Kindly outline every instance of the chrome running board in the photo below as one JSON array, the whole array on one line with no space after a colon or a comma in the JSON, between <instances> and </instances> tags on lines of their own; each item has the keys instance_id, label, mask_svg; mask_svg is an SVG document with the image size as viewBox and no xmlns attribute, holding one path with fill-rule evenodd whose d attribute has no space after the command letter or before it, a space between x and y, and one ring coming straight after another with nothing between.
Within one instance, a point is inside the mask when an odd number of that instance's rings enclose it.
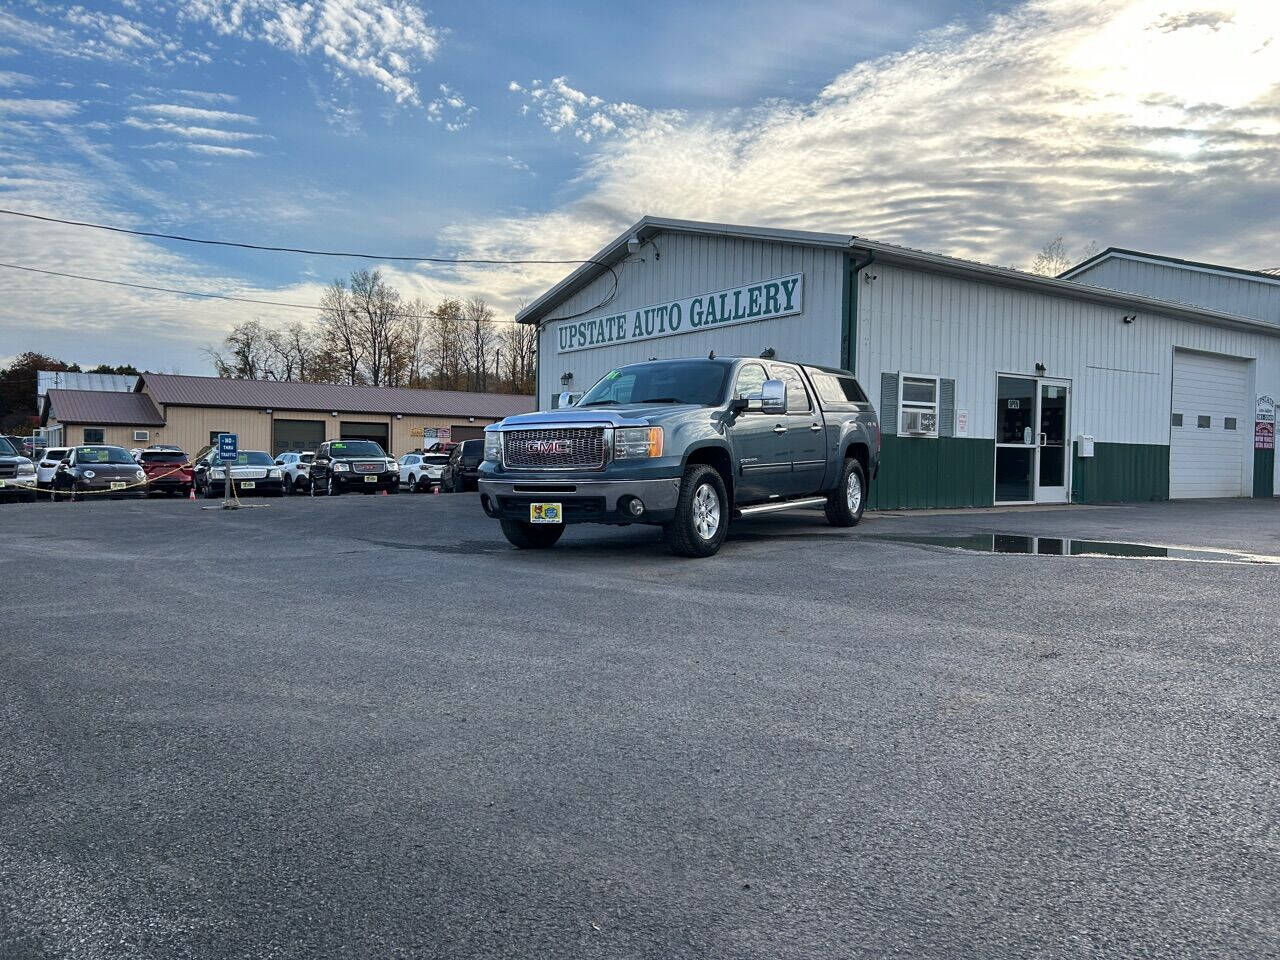
<instances>
[{"instance_id":1,"label":"chrome running board","mask_svg":"<svg viewBox=\"0 0 1280 960\"><path fill-rule=\"evenodd\" d=\"M827 503L827 497L810 497L801 499L772 502L744 507L736 510L736 515L742 517L782 511L799 508L823 505Z\"/></svg>"}]
</instances>

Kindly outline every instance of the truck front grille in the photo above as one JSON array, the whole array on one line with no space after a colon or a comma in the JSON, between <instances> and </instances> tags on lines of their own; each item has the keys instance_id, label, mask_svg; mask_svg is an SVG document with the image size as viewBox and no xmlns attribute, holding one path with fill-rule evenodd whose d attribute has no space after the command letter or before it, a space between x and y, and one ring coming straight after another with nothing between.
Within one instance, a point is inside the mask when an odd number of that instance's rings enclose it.
<instances>
[{"instance_id":1,"label":"truck front grille","mask_svg":"<svg viewBox=\"0 0 1280 960\"><path fill-rule=\"evenodd\" d=\"M17 465L0 463L0 479L11 479L17 476Z\"/></svg>"},{"instance_id":2,"label":"truck front grille","mask_svg":"<svg viewBox=\"0 0 1280 960\"><path fill-rule=\"evenodd\" d=\"M509 470L550 470L601 469L605 464L607 449L604 427L585 428L542 429L503 431L504 464Z\"/></svg>"},{"instance_id":3,"label":"truck front grille","mask_svg":"<svg viewBox=\"0 0 1280 960\"><path fill-rule=\"evenodd\" d=\"M386 469L384 462L357 462L353 465L356 473L378 473Z\"/></svg>"}]
</instances>

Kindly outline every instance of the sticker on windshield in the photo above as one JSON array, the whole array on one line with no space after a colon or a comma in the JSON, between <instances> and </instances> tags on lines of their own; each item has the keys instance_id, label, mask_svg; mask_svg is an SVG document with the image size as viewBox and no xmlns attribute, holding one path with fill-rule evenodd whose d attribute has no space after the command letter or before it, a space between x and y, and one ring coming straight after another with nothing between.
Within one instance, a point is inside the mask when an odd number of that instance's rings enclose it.
<instances>
[{"instance_id":1,"label":"sticker on windshield","mask_svg":"<svg viewBox=\"0 0 1280 960\"><path fill-rule=\"evenodd\" d=\"M606 374L604 378L606 380L612 380L616 378L621 375L619 370L615 369Z\"/></svg>"}]
</instances>

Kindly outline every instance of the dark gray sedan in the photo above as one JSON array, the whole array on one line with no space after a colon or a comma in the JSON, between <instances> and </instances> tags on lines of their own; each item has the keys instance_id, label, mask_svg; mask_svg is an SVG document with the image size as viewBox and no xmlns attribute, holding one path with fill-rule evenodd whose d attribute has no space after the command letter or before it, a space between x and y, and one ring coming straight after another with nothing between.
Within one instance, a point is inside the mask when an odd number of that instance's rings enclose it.
<instances>
[{"instance_id":1,"label":"dark gray sedan","mask_svg":"<svg viewBox=\"0 0 1280 960\"><path fill-rule=\"evenodd\" d=\"M62 498L75 500L83 496L143 496L146 491L146 474L124 447L105 445L84 445L71 448L55 470L52 482L52 496L54 500Z\"/></svg>"}]
</instances>

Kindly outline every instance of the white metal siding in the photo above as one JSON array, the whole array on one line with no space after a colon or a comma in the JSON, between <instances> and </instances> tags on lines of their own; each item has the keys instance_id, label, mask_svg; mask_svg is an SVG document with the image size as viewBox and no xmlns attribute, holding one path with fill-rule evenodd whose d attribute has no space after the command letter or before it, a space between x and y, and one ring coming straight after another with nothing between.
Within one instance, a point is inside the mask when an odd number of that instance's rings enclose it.
<instances>
[{"instance_id":1,"label":"white metal siding","mask_svg":"<svg viewBox=\"0 0 1280 960\"><path fill-rule=\"evenodd\" d=\"M1171 264L1156 263L1119 256L1112 256L1072 277L1072 281L1109 289L1134 293L1161 299L1197 305L1218 311L1280 324L1280 277L1275 282L1257 278L1250 278Z\"/></svg>"},{"instance_id":2,"label":"white metal siding","mask_svg":"<svg viewBox=\"0 0 1280 960\"><path fill-rule=\"evenodd\" d=\"M1170 442L1169 413L1175 348L1258 360L1249 388L1274 395L1280 392L1280 336L1236 330L1157 315L1140 314L1133 324L1122 323L1123 308L1023 290L877 262L867 273L877 277L873 282L858 279L858 375L861 382L876 390L882 372L908 371L956 378L956 409L969 412L969 437L994 438L996 372L1034 375L1037 361L1046 365L1045 376L1072 381L1071 435L1090 434L1099 442L1166 445ZM1252 480L1252 444L1244 452L1247 479ZM1241 429L1252 430L1252 413L1242 415Z\"/></svg>"},{"instance_id":3,"label":"white metal siding","mask_svg":"<svg viewBox=\"0 0 1280 960\"><path fill-rule=\"evenodd\" d=\"M1172 413L1182 413L1182 425L1170 428L1170 497L1177 498L1236 497L1246 493L1246 443L1252 444L1252 406L1249 400L1250 364L1243 360L1178 351L1174 355ZM1225 429L1226 418L1232 418L1237 422L1234 430ZM1208 417L1209 427L1198 426L1200 417Z\"/></svg>"},{"instance_id":4,"label":"white metal siding","mask_svg":"<svg viewBox=\"0 0 1280 960\"><path fill-rule=\"evenodd\" d=\"M565 372L573 373L571 391L584 392L613 367L657 357L662 359L705 356L713 349L718 355L757 355L767 347L775 347L780 358L833 365L839 363L843 256L841 251L788 244L664 232L638 254L644 262L631 262L617 268L620 278L618 294L607 306L591 309L608 297L613 281L607 273L551 311L539 338L540 371L538 409L549 409L551 396L563 390L560 379ZM555 319L588 311L583 317L599 317L795 273L804 273L804 311L796 315L561 354L557 352Z\"/></svg>"}]
</instances>

